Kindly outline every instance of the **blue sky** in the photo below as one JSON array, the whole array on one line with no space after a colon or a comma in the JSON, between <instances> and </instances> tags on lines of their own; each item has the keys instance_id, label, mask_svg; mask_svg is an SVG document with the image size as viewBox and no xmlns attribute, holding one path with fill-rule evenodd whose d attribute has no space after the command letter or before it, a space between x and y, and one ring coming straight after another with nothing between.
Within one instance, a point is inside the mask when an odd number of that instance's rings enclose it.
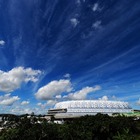
<instances>
[{"instance_id":1,"label":"blue sky","mask_svg":"<svg viewBox=\"0 0 140 140\"><path fill-rule=\"evenodd\" d=\"M102 0L40 0L42 1L34 0L0 0L0 113L20 113L18 114L35 112L37 114L46 113L48 108L53 107L54 104L60 101L69 100L81 100L89 99L112 100L116 100L129 102L133 109L140 109L140 23L140 2L131 0L110 0L106 1Z\"/></svg>"}]
</instances>

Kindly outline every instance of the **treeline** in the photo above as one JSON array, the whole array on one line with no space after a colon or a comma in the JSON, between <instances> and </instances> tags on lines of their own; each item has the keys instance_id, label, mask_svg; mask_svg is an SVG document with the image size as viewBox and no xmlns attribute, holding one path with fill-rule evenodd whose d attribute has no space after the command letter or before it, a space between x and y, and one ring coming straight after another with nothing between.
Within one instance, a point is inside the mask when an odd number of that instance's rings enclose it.
<instances>
[{"instance_id":1,"label":"treeline","mask_svg":"<svg viewBox=\"0 0 140 140\"><path fill-rule=\"evenodd\" d=\"M34 117L28 118L26 116L21 119L15 119L15 126L11 128L5 129L0 132L0 140L140 140L140 119L133 117L117 116L113 117L106 115L100 114L98 114L94 116L85 116L80 118L68 120L65 120L63 124L59 124L53 123L53 119L52 118L52 122L47 122L47 120L39 118L38 119Z\"/></svg>"}]
</instances>

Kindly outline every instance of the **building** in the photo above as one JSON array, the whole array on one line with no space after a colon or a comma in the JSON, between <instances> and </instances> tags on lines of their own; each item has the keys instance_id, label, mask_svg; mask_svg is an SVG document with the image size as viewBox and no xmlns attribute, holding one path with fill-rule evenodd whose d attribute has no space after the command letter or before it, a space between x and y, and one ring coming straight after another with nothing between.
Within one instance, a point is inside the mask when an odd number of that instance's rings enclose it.
<instances>
[{"instance_id":1,"label":"building","mask_svg":"<svg viewBox=\"0 0 140 140\"><path fill-rule=\"evenodd\" d=\"M96 115L98 113L113 115L111 114L116 113L127 113L132 112L132 109L127 102L117 101L112 101L94 100L74 100L72 101L65 101L57 103L56 104L53 109L49 109L48 111L48 115L52 115L56 118L63 118L78 117L86 115Z\"/></svg>"}]
</instances>

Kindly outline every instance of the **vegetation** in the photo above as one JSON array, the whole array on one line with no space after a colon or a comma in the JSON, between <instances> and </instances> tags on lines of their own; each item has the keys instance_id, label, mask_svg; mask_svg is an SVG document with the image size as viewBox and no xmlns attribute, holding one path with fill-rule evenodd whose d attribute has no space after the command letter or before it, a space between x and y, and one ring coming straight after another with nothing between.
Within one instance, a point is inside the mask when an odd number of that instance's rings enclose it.
<instances>
[{"instance_id":1,"label":"vegetation","mask_svg":"<svg viewBox=\"0 0 140 140\"><path fill-rule=\"evenodd\" d=\"M39 117L37 118L33 116L30 116L32 117L28 119L26 115L21 117L12 116L12 118L5 118L10 120L12 123L10 128L10 124L7 129L2 130L0 133L0 140L140 140L140 119L137 119L133 117L120 116L118 115L113 117L106 115L100 114L98 114L94 116L85 116L80 118L68 120L65 120L63 124L59 124L53 123L53 118L51 122L46 122L48 121Z\"/></svg>"}]
</instances>

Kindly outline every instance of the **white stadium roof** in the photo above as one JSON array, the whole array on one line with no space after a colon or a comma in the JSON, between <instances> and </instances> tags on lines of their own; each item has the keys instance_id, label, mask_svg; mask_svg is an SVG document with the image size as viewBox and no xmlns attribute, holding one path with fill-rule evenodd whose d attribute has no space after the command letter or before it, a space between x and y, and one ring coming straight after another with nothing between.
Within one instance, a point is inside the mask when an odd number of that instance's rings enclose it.
<instances>
[{"instance_id":1,"label":"white stadium roof","mask_svg":"<svg viewBox=\"0 0 140 140\"><path fill-rule=\"evenodd\" d=\"M56 104L54 107L54 109L51 109L48 111L51 115L51 112L55 113L56 116L62 116L60 115L67 116L79 116L90 115L94 115L98 113L110 114L117 113L127 113L132 112L132 108L129 106L128 102L116 101L112 101L96 100L73 100L71 101L65 101L57 103ZM61 109L63 110L62 112L60 111ZM59 110L58 112L56 111ZM65 108L65 112L64 110Z\"/></svg>"},{"instance_id":2,"label":"white stadium roof","mask_svg":"<svg viewBox=\"0 0 140 140\"><path fill-rule=\"evenodd\" d=\"M79 108L96 108L94 109L99 108L107 108L112 109L110 108L115 109L126 109L130 108L128 103L127 102L115 101L111 101L95 100L78 100L74 101L67 101L56 103L55 107L53 108L65 108L69 109L74 108L74 109Z\"/></svg>"}]
</instances>

